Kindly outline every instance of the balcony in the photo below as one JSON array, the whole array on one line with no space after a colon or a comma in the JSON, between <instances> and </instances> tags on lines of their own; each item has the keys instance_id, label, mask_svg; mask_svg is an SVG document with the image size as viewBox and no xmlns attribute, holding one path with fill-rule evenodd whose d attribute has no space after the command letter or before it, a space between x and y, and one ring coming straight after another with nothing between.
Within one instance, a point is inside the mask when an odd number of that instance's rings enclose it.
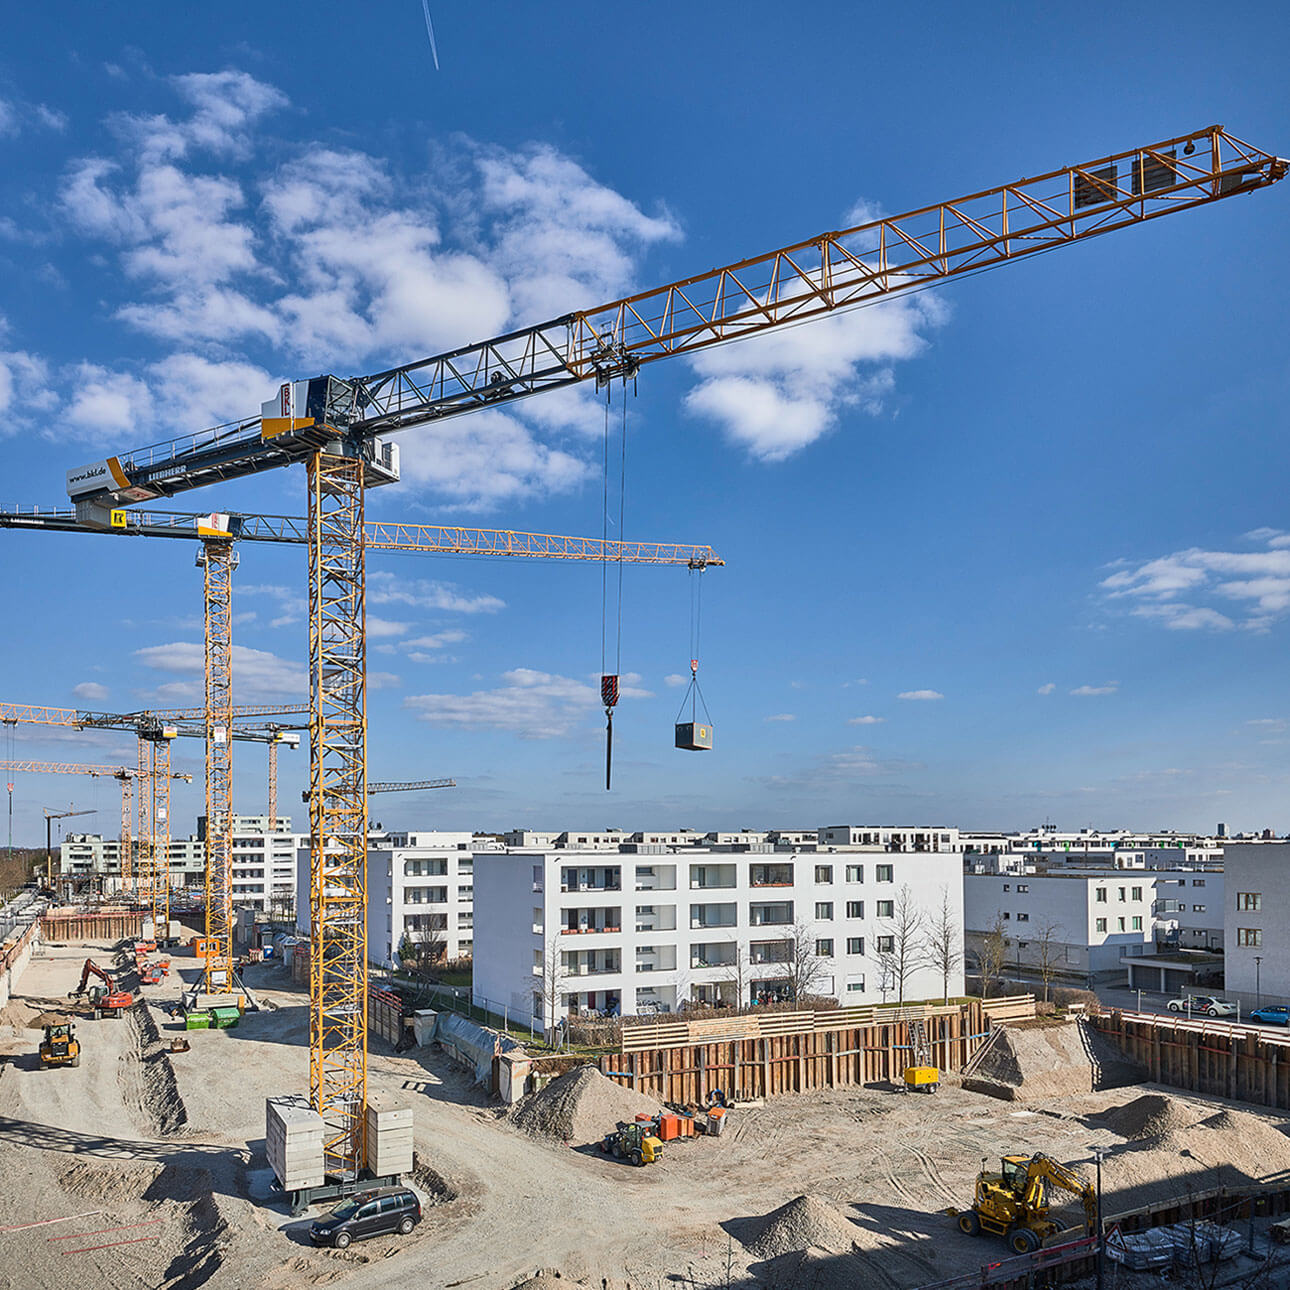
<instances>
[{"instance_id":1,"label":"balcony","mask_svg":"<svg viewBox=\"0 0 1290 1290\"><path fill-rule=\"evenodd\" d=\"M676 946L664 945L662 946L639 946L636 951L636 972L665 971L675 971L677 964Z\"/></svg>"},{"instance_id":2,"label":"balcony","mask_svg":"<svg viewBox=\"0 0 1290 1290\"><path fill-rule=\"evenodd\" d=\"M732 903L691 905L691 927L700 929L721 927L730 928L736 926L737 916L737 906Z\"/></svg>"},{"instance_id":3,"label":"balcony","mask_svg":"<svg viewBox=\"0 0 1290 1290\"><path fill-rule=\"evenodd\" d=\"M750 882L753 887L792 887L794 880L793 866L789 864L752 864L750 868Z\"/></svg>"},{"instance_id":4,"label":"balcony","mask_svg":"<svg viewBox=\"0 0 1290 1290\"><path fill-rule=\"evenodd\" d=\"M751 943L749 949L749 960L752 965L785 964L790 960L791 943L787 941L764 941Z\"/></svg>"},{"instance_id":5,"label":"balcony","mask_svg":"<svg viewBox=\"0 0 1290 1290\"><path fill-rule=\"evenodd\" d=\"M711 865L703 865L691 864L690 868L690 888L695 889L733 889L737 884L737 869L733 864Z\"/></svg>"},{"instance_id":6,"label":"balcony","mask_svg":"<svg viewBox=\"0 0 1290 1290\"><path fill-rule=\"evenodd\" d=\"M621 891L621 868L617 866L600 866L584 867L566 866L561 868L561 893Z\"/></svg>"},{"instance_id":7,"label":"balcony","mask_svg":"<svg viewBox=\"0 0 1290 1290\"><path fill-rule=\"evenodd\" d=\"M621 931L621 909L616 907L595 907L597 908L565 910L563 916L564 925L561 930L562 935L613 933Z\"/></svg>"},{"instance_id":8,"label":"balcony","mask_svg":"<svg viewBox=\"0 0 1290 1290\"><path fill-rule=\"evenodd\" d=\"M794 902L780 902L752 903L749 908L749 922L752 927L791 925L794 920Z\"/></svg>"},{"instance_id":9,"label":"balcony","mask_svg":"<svg viewBox=\"0 0 1290 1290\"><path fill-rule=\"evenodd\" d=\"M676 929L677 924L676 905L642 905L637 907L635 928L637 932L651 932L672 931Z\"/></svg>"},{"instance_id":10,"label":"balcony","mask_svg":"<svg viewBox=\"0 0 1290 1290\"><path fill-rule=\"evenodd\" d=\"M721 968L734 966L737 958L737 945L733 942L724 942L720 943L700 943L692 945L690 964L691 968Z\"/></svg>"},{"instance_id":11,"label":"balcony","mask_svg":"<svg viewBox=\"0 0 1290 1290\"><path fill-rule=\"evenodd\" d=\"M621 956L617 951L596 951L576 952L562 954L562 964L565 974L571 977L578 977L620 974L622 969Z\"/></svg>"},{"instance_id":12,"label":"balcony","mask_svg":"<svg viewBox=\"0 0 1290 1290\"><path fill-rule=\"evenodd\" d=\"M677 886L676 865L658 865L636 865L635 870L635 888L637 892L650 891L675 891Z\"/></svg>"}]
</instances>

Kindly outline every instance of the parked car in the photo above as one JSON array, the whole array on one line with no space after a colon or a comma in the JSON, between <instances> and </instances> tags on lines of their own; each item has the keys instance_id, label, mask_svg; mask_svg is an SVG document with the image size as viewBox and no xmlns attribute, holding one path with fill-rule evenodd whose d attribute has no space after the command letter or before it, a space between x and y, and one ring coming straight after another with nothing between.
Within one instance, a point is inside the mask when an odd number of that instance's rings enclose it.
<instances>
[{"instance_id":1,"label":"parked car","mask_svg":"<svg viewBox=\"0 0 1290 1290\"><path fill-rule=\"evenodd\" d=\"M1201 996L1197 995L1169 1000L1166 1006L1170 1011L1184 1013L1189 1011L1193 1015L1203 1015L1211 1017L1238 1015L1238 1006L1234 1003L1211 996Z\"/></svg>"},{"instance_id":2,"label":"parked car","mask_svg":"<svg viewBox=\"0 0 1290 1290\"><path fill-rule=\"evenodd\" d=\"M1290 1025L1290 1007L1282 1005L1269 1005L1252 1010L1249 1015L1249 1020L1258 1023L1285 1026Z\"/></svg>"},{"instance_id":3,"label":"parked car","mask_svg":"<svg viewBox=\"0 0 1290 1290\"><path fill-rule=\"evenodd\" d=\"M338 1205L325 1217L310 1225L310 1238L316 1244L329 1244L339 1249L345 1249L355 1240L388 1233L409 1234L422 1217L420 1201L412 1191L402 1188L389 1188L354 1194Z\"/></svg>"}]
</instances>

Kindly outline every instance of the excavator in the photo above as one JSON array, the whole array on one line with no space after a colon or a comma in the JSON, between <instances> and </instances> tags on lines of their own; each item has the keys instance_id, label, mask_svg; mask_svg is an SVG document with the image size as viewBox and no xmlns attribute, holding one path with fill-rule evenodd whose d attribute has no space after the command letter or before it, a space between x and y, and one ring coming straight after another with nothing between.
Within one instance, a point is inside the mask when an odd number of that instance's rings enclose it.
<instances>
[{"instance_id":1,"label":"excavator","mask_svg":"<svg viewBox=\"0 0 1290 1290\"><path fill-rule=\"evenodd\" d=\"M1045 1241L1061 1229L1059 1225L1048 1217L1051 1190L1056 1189L1077 1195L1082 1200L1088 1234L1096 1232L1096 1189L1073 1170L1041 1152L1030 1158L1020 1154L1002 1156L1000 1173L990 1173L983 1167L977 1179L973 1206L965 1211L947 1211L957 1215L959 1230L974 1237L983 1231L1003 1236L1014 1254L1027 1254L1039 1249Z\"/></svg>"},{"instance_id":2,"label":"excavator","mask_svg":"<svg viewBox=\"0 0 1290 1290\"><path fill-rule=\"evenodd\" d=\"M77 999L88 994L96 1021L105 1016L119 1017L135 1002L131 992L118 989L114 978L88 957L84 964L78 988L68 994L70 999ZM88 985L91 974L98 977L103 984Z\"/></svg>"}]
</instances>

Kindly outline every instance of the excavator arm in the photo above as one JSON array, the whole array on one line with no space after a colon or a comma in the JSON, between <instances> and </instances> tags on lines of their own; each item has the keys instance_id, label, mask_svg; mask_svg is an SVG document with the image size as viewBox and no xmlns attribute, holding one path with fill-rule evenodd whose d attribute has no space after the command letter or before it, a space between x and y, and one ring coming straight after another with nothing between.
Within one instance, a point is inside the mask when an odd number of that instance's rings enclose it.
<instances>
[{"instance_id":1,"label":"excavator arm","mask_svg":"<svg viewBox=\"0 0 1290 1290\"><path fill-rule=\"evenodd\" d=\"M1075 1171L1046 1155L1040 1154L1033 1158L1030 1165L1026 1199L1027 1207L1040 1208L1046 1205L1045 1188L1053 1187L1076 1195L1082 1200L1088 1229L1091 1234L1096 1228L1096 1191L1093 1185L1087 1182Z\"/></svg>"},{"instance_id":2,"label":"excavator arm","mask_svg":"<svg viewBox=\"0 0 1290 1290\"><path fill-rule=\"evenodd\" d=\"M102 980L109 991L115 989L115 982L111 976L91 959L87 958L84 964L81 978L75 995L81 995L85 993L90 976L93 975Z\"/></svg>"}]
</instances>

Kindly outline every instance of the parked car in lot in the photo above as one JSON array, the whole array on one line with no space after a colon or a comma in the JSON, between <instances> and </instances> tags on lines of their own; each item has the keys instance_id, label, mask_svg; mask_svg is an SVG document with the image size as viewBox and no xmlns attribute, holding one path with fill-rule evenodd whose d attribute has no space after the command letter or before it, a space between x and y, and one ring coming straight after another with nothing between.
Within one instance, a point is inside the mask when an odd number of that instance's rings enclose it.
<instances>
[{"instance_id":1,"label":"parked car in lot","mask_svg":"<svg viewBox=\"0 0 1290 1290\"><path fill-rule=\"evenodd\" d=\"M310 1225L310 1238L316 1244L329 1244L339 1249L345 1249L355 1240L390 1233L409 1234L422 1217L420 1201L412 1191L404 1188L389 1188L354 1194L338 1205L326 1216Z\"/></svg>"},{"instance_id":2,"label":"parked car in lot","mask_svg":"<svg viewBox=\"0 0 1290 1290\"><path fill-rule=\"evenodd\" d=\"M1211 996L1198 996L1186 996L1169 1000L1166 1006L1171 1012L1184 1013L1189 1012L1193 1015L1202 1015L1211 1017L1228 1016L1235 1017L1238 1013L1238 1006L1234 1003Z\"/></svg>"},{"instance_id":3,"label":"parked car in lot","mask_svg":"<svg viewBox=\"0 0 1290 1290\"><path fill-rule=\"evenodd\" d=\"M1290 1007L1282 1005L1269 1005L1252 1010L1249 1015L1249 1020L1255 1022L1264 1024L1286 1026L1290 1025Z\"/></svg>"}]
</instances>

